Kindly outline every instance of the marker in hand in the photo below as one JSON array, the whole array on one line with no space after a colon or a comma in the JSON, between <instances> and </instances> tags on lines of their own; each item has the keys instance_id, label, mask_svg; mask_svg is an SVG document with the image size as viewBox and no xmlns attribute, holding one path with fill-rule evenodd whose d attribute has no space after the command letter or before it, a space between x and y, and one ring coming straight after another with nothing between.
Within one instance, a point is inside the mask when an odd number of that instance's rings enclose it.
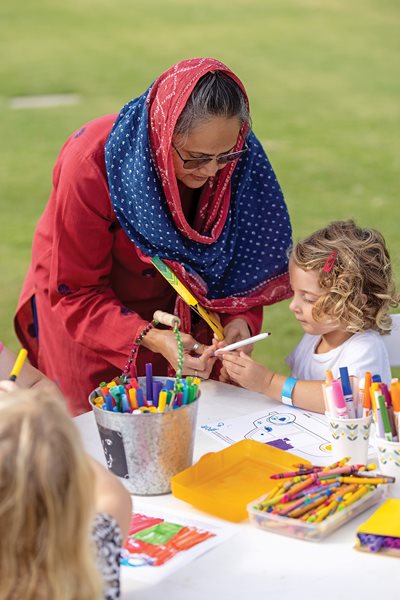
<instances>
[{"instance_id":1,"label":"marker in hand","mask_svg":"<svg viewBox=\"0 0 400 600\"><path fill-rule=\"evenodd\" d=\"M15 381L16 379L19 375L28 354L26 349L21 349L17 357L13 367L10 373L9 378L10 381Z\"/></svg>"},{"instance_id":2,"label":"marker in hand","mask_svg":"<svg viewBox=\"0 0 400 600\"><path fill-rule=\"evenodd\" d=\"M237 342L227 345L226 347L220 348L214 351L214 354L222 353L225 352L232 351L239 348L256 342L264 339L271 335L270 332L265 332L252 337L247 338Z\"/></svg>"}]
</instances>

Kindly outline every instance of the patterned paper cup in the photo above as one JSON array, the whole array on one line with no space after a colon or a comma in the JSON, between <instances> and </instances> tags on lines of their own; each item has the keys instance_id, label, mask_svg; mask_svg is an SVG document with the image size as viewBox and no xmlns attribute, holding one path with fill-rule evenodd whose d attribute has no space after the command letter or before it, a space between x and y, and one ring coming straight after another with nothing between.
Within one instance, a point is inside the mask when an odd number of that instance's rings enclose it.
<instances>
[{"instance_id":1,"label":"patterned paper cup","mask_svg":"<svg viewBox=\"0 0 400 600\"><path fill-rule=\"evenodd\" d=\"M333 457L335 461L341 460L345 457L350 457L349 464L366 464L368 457L368 449L371 424L371 416L363 418L350 419L334 417L326 412L330 433Z\"/></svg>"},{"instance_id":2,"label":"patterned paper cup","mask_svg":"<svg viewBox=\"0 0 400 600\"><path fill-rule=\"evenodd\" d=\"M384 475L393 476L396 478L396 486L400 488L400 442L390 442L384 439L376 437L375 444L378 456L380 470Z\"/></svg>"}]
</instances>

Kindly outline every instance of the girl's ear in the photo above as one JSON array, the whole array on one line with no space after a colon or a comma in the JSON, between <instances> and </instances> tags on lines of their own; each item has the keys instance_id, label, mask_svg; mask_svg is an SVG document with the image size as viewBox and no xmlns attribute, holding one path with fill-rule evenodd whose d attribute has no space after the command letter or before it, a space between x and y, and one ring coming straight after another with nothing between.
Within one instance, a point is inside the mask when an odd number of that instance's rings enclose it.
<instances>
[{"instance_id":1,"label":"girl's ear","mask_svg":"<svg viewBox=\"0 0 400 600\"><path fill-rule=\"evenodd\" d=\"M360 299L363 304L366 304L367 302L368 296L366 294L362 293L361 295L360 293Z\"/></svg>"}]
</instances>

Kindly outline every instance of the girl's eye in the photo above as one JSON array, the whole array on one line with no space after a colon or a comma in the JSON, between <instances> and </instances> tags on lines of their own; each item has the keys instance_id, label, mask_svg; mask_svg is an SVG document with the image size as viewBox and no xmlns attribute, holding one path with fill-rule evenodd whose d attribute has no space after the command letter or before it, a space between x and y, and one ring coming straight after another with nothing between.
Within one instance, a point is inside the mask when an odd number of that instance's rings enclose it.
<instances>
[{"instance_id":1,"label":"girl's eye","mask_svg":"<svg viewBox=\"0 0 400 600\"><path fill-rule=\"evenodd\" d=\"M304 297L304 300L306 303L313 304L316 302L316 299L312 299Z\"/></svg>"}]
</instances>

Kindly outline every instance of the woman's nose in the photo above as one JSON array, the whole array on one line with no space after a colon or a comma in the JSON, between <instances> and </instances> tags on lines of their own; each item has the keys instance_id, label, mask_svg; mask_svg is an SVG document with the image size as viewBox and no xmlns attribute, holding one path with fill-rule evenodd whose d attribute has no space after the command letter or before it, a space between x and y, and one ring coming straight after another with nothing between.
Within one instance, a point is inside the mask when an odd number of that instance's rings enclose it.
<instances>
[{"instance_id":1,"label":"woman's nose","mask_svg":"<svg viewBox=\"0 0 400 600\"><path fill-rule=\"evenodd\" d=\"M202 166L199 170L199 174L209 177L215 176L215 174L225 165L219 165L216 159L215 158L211 160L207 164Z\"/></svg>"}]
</instances>

